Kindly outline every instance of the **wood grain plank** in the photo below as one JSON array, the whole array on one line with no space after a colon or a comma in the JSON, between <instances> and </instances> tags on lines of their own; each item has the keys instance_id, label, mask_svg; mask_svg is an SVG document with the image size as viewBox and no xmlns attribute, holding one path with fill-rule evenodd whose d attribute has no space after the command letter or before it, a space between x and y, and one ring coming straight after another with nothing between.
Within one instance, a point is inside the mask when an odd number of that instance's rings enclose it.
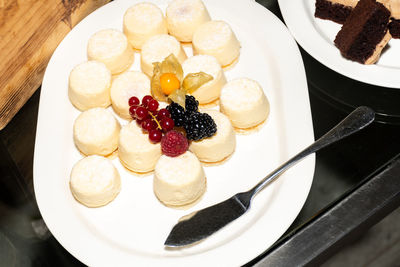
<instances>
[{"instance_id":1,"label":"wood grain plank","mask_svg":"<svg viewBox=\"0 0 400 267\"><path fill-rule=\"evenodd\" d=\"M42 80L45 68L51 55L57 46L69 31L83 18L94 10L110 1L108 0L54 0L50 1L42 0L1 0L0 5L0 52L0 97L0 130L4 128L7 124L32 95L40 85Z\"/></svg>"}]
</instances>

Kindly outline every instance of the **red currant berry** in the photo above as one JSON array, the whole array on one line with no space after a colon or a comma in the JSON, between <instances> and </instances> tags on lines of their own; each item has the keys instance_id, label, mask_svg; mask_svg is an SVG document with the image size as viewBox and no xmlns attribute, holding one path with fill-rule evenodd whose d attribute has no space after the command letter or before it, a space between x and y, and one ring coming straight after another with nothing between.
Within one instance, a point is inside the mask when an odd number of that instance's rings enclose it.
<instances>
[{"instance_id":1,"label":"red currant berry","mask_svg":"<svg viewBox=\"0 0 400 267\"><path fill-rule=\"evenodd\" d=\"M137 125L140 127L142 127L143 120L136 119Z\"/></svg>"},{"instance_id":2,"label":"red currant berry","mask_svg":"<svg viewBox=\"0 0 400 267\"><path fill-rule=\"evenodd\" d=\"M148 117L149 114L148 113L147 109L143 107L139 106L136 110L135 112L136 116L137 119L142 120L143 120Z\"/></svg>"},{"instance_id":3,"label":"red currant berry","mask_svg":"<svg viewBox=\"0 0 400 267\"><path fill-rule=\"evenodd\" d=\"M156 122L155 122L151 119L147 119L142 122L141 126L144 130L149 131L157 128L157 126Z\"/></svg>"},{"instance_id":4,"label":"red currant berry","mask_svg":"<svg viewBox=\"0 0 400 267\"><path fill-rule=\"evenodd\" d=\"M157 100L153 99L149 101L147 105L148 110L152 112L153 112L157 111L159 104Z\"/></svg>"},{"instance_id":5,"label":"red currant berry","mask_svg":"<svg viewBox=\"0 0 400 267\"><path fill-rule=\"evenodd\" d=\"M162 110L161 108L158 112L157 118L160 120L166 117L170 118L171 115L170 114L168 110L164 108Z\"/></svg>"},{"instance_id":6,"label":"red currant berry","mask_svg":"<svg viewBox=\"0 0 400 267\"><path fill-rule=\"evenodd\" d=\"M154 129L149 131L149 140L154 143L156 143L160 142L162 137L162 133L161 131L157 129Z\"/></svg>"},{"instance_id":7,"label":"red currant berry","mask_svg":"<svg viewBox=\"0 0 400 267\"><path fill-rule=\"evenodd\" d=\"M140 100L135 96L134 96L130 98L128 102L129 106L136 106L140 104Z\"/></svg>"},{"instance_id":8,"label":"red currant berry","mask_svg":"<svg viewBox=\"0 0 400 267\"><path fill-rule=\"evenodd\" d=\"M139 107L136 105L132 106L130 106L129 111L129 113L133 119L135 119L136 113L135 113L137 108Z\"/></svg>"},{"instance_id":9,"label":"red currant berry","mask_svg":"<svg viewBox=\"0 0 400 267\"><path fill-rule=\"evenodd\" d=\"M142 101L142 105L146 107L147 107L148 103L152 100L153 100L153 97L151 95L147 95L143 97Z\"/></svg>"},{"instance_id":10,"label":"red currant berry","mask_svg":"<svg viewBox=\"0 0 400 267\"><path fill-rule=\"evenodd\" d=\"M164 132L167 132L173 129L174 125L174 123L173 119L167 117L167 118L162 119L160 123L161 126Z\"/></svg>"}]
</instances>

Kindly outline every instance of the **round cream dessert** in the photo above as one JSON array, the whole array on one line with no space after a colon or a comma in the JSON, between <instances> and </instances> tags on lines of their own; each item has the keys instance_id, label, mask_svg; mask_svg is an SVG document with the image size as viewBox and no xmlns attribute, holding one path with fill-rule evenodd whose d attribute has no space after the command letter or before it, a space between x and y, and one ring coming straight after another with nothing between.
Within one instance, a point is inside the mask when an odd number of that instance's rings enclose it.
<instances>
[{"instance_id":1,"label":"round cream dessert","mask_svg":"<svg viewBox=\"0 0 400 267\"><path fill-rule=\"evenodd\" d=\"M197 28L204 23L210 20L210 16L206 8L201 0L174 0L170 2L166 10L166 14L168 29L169 33L177 38L180 42L191 42L194 33Z\"/></svg>"},{"instance_id":2,"label":"round cream dessert","mask_svg":"<svg viewBox=\"0 0 400 267\"><path fill-rule=\"evenodd\" d=\"M127 37L131 45L136 49L141 49L142 45L152 36L160 34L166 34L168 33L166 21L162 12L160 8L151 3L143 2L134 5L127 10L124 15L123 20L123 31Z\"/></svg>"},{"instance_id":3,"label":"round cream dessert","mask_svg":"<svg viewBox=\"0 0 400 267\"><path fill-rule=\"evenodd\" d=\"M194 154L188 151L181 155L176 157L169 157L163 154L158 161L155 169L153 185L154 193L161 202L168 206L181 206L189 204L196 200L205 192L206 184L206 177L202 166L200 162Z\"/></svg>"},{"instance_id":4,"label":"round cream dessert","mask_svg":"<svg viewBox=\"0 0 400 267\"><path fill-rule=\"evenodd\" d=\"M97 32L90 37L87 47L87 51L88 59L103 62L111 72L113 74L117 74L122 72L129 68L132 64L134 59L134 53L125 35L121 32L117 30L113 29L105 29Z\"/></svg>"},{"instance_id":5,"label":"round cream dessert","mask_svg":"<svg viewBox=\"0 0 400 267\"><path fill-rule=\"evenodd\" d=\"M256 81L246 78L240 78L228 82L221 90L220 103L220 108L221 112L228 116L234 127L245 129L255 126L265 121L269 113L269 103L267 97L266 97L262 88Z\"/></svg>"},{"instance_id":6,"label":"round cream dessert","mask_svg":"<svg viewBox=\"0 0 400 267\"><path fill-rule=\"evenodd\" d=\"M218 111L214 110L206 110L208 111L203 111L211 116L215 122L217 126L217 132L211 137L203 139L199 141L192 141L188 149L195 154L199 159L200 161L209 163L218 162L223 160L229 156L234 152L236 145L236 135L233 128L231 123L228 117Z\"/></svg>"},{"instance_id":7,"label":"round cream dessert","mask_svg":"<svg viewBox=\"0 0 400 267\"><path fill-rule=\"evenodd\" d=\"M98 207L103 206L114 200L121 190L121 183L120 176L117 170L109 159L96 155L92 155L82 159L75 164L72 169L70 179L70 188L73 195L77 201L88 207Z\"/></svg>"},{"instance_id":8,"label":"round cream dessert","mask_svg":"<svg viewBox=\"0 0 400 267\"><path fill-rule=\"evenodd\" d=\"M184 73L185 78L187 74L194 73L203 72L212 76L213 78L212 80L204 84L193 92L191 94L198 100L200 104L204 104L209 103L219 98L222 87L226 84L226 78L224 73L220 65L214 56L207 55L197 55L187 59L183 62L182 66Z\"/></svg>"},{"instance_id":9,"label":"round cream dessert","mask_svg":"<svg viewBox=\"0 0 400 267\"><path fill-rule=\"evenodd\" d=\"M222 21L210 21L201 25L195 32L193 36L193 50L195 55L200 54L212 55L217 59L221 66L226 66L232 63L239 56L240 50L240 46L239 42L236 37L231 28L226 22Z\"/></svg>"},{"instance_id":10,"label":"round cream dessert","mask_svg":"<svg viewBox=\"0 0 400 267\"><path fill-rule=\"evenodd\" d=\"M186 54L181 45L179 41L174 37L167 34L160 34L152 37L144 43L142 47L141 54L141 68L144 73L151 77L153 74L153 62L161 62L167 57L171 54L175 54L174 55L181 64L187 58Z\"/></svg>"},{"instance_id":11,"label":"round cream dessert","mask_svg":"<svg viewBox=\"0 0 400 267\"><path fill-rule=\"evenodd\" d=\"M69 85L68 92L71 103L78 109L82 111L96 107L107 107L111 104L110 95L111 73L103 63L95 61L86 61L74 67L69 76Z\"/></svg>"},{"instance_id":12,"label":"round cream dessert","mask_svg":"<svg viewBox=\"0 0 400 267\"><path fill-rule=\"evenodd\" d=\"M83 112L78 116L74 123L73 130L73 138L76 146L84 155L100 155L105 156L109 155L117 149L120 129L121 128L120 124L111 113L111 112L104 108L94 108Z\"/></svg>"},{"instance_id":13,"label":"round cream dessert","mask_svg":"<svg viewBox=\"0 0 400 267\"><path fill-rule=\"evenodd\" d=\"M161 147L160 143L151 143L149 139L148 134L144 133L141 128L137 125L136 121L131 121L130 123L124 126L121 130L119 140L118 153L121 163L127 168L135 172L142 173L153 171L158 160L161 155Z\"/></svg>"},{"instance_id":14,"label":"round cream dessert","mask_svg":"<svg viewBox=\"0 0 400 267\"><path fill-rule=\"evenodd\" d=\"M129 106L128 102L131 97L134 96L138 97L140 101L145 95L151 95L150 83L150 79L144 74L140 72L136 71L127 71L116 77L113 81L110 89L112 106L115 112L121 117L125 119L131 119L129 112Z\"/></svg>"}]
</instances>

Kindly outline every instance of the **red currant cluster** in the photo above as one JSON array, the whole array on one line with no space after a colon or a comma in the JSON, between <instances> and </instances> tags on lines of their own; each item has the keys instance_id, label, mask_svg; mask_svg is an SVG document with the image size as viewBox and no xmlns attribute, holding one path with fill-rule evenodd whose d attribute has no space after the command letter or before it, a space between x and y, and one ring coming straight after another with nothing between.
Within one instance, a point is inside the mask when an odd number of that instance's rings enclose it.
<instances>
[{"instance_id":1,"label":"red currant cluster","mask_svg":"<svg viewBox=\"0 0 400 267\"><path fill-rule=\"evenodd\" d=\"M142 102L135 96L131 97L128 102L130 107L129 112L131 116L138 124L141 128L149 133L149 140L154 143L160 142L163 134L173 129L174 127L174 122L168 110L163 108L163 109L158 110L159 104L157 100L153 99L153 97L149 95L143 97Z\"/></svg>"}]
</instances>

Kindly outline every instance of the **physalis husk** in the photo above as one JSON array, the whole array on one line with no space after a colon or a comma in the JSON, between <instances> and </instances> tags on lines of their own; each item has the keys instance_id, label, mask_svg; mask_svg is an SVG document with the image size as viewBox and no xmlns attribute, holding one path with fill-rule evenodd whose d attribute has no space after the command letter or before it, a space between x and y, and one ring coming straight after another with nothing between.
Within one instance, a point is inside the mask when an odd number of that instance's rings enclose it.
<instances>
[{"instance_id":1,"label":"physalis husk","mask_svg":"<svg viewBox=\"0 0 400 267\"><path fill-rule=\"evenodd\" d=\"M197 73L193 73L187 74L182 83L182 87L189 93L193 93L193 92L204 84L212 80L213 80L213 76L203 72L199 72Z\"/></svg>"},{"instance_id":2,"label":"physalis husk","mask_svg":"<svg viewBox=\"0 0 400 267\"><path fill-rule=\"evenodd\" d=\"M151 91L154 98L160 101L167 102L168 98L172 101L177 103L183 107L185 107L185 95L188 93L192 93L204 84L208 82L213 79L213 77L203 72L193 73L188 74L183 80L183 70L181 65L177 59L174 55L175 54L171 54L161 62L157 62L153 63L154 68L153 71L153 75L151 81ZM167 95L163 92L160 79L162 75L168 73L170 73L175 75L180 82L180 88Z\"/></svg>"},{"instance_id":3,"label":"physalis husk","mask_svg":"<svg viewBox=\"0 0 400 267\"><path fill-rule=\"evenodd\" d=\"M167 102L167 95L164 94L161 87L160 77L166 73L171 73L175 75L181 83L183 77L183 73L182 66L174 55L175 54L171 54L161 62L157 62L153 63L153 75L151 81L151 92L154 98L160 101Z\"/></svg>"}]
</instances>

